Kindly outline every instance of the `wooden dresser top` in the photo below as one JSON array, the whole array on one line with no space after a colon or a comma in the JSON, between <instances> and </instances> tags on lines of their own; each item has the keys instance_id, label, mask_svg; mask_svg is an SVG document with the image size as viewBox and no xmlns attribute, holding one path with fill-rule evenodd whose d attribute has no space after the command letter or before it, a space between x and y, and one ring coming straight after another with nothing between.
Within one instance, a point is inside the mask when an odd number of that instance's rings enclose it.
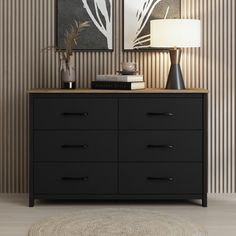
<instances>
[{"instance_id":1,"label":"wooden dresser top","mask_svg":"<svg viewBox=\"0 0 236 236\"><path fill-rule=\"evenodd\" d=\"M34 93L38 94L42 93L53 94L53 93L60 94L66 94L64 93L70 94L83 93L88 94L86 93L95 94L117 94L122 93L127 94L127 93L146 94L144 93L156 94L160 93L161 94L186 94L191 93L189 94L195 93L193 94L204 93L208 93L208 90L204 89L191 89L179 90L157 89L153 89L133 90L106 90L88 89L32 89L27 92L29 93Z\"/></svg>"}]
</instances>

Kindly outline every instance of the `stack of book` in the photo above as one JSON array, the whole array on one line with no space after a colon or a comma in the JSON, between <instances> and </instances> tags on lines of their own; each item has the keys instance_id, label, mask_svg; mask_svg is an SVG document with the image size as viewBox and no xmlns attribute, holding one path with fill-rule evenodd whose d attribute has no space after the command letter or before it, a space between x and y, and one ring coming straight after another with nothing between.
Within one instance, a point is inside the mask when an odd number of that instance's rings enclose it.
<instances>
[{"instance_id":1,"label":"stack of book","mask_svg":"<svg viewBox=\"0 0 236 236\"><path fill-rule=\"evenodd\" d=\"M96 80L97 81L93 81L91 85L92 89L104 89L123 90L127 90L144 89L145 87L145 83L143 79L143 75L97 75Z\"/></svg>"}]
</instances>

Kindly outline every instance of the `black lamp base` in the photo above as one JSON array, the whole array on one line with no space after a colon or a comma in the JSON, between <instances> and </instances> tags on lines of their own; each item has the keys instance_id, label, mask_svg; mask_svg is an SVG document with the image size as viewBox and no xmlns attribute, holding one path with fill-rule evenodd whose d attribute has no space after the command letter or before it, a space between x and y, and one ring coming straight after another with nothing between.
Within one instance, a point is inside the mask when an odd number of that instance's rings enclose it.
<instances>
[{"instance_id":1,"label":"black lamp base","mask_svg":"<svg viewBox=\"0 0 236 236\"><path fill-rule=\"evenodd\" d=\"M185 87L184 83L180 66L179 61L180 63L181 53L181 49L170 49L171 67L169 72L168 81L167 79L166 89L179 89L177 90L185 89Z\"/></svg>"},{"instance_id":2,"label":"black lamp base","mask_svg":"<svg viewBox=\"0 0 236 236\"><path fill-rule=\"evenodd\" d=\"M166 89L177 89L182 90L180 89L185 89L185 87L182 75L181 69L179 64L172 64L169 72L168 80L166 85Z\"/></svg>"}]
</instances>

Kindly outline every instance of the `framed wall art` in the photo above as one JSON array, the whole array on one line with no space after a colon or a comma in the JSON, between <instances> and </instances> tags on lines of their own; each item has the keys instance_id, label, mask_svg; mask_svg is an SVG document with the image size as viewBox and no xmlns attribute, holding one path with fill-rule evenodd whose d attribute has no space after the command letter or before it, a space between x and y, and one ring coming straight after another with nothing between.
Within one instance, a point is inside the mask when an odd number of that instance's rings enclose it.
<instances>
[{"instance_id":1,"label":"framed wall art","mask_svg":"<svg viewBox=\"0 0 236 236\"><path fill-rule=\"evenodd\" d=\"M65 48L64 41L64 37L66 32L69 28L71 24L74 24L75 20L79 22L89 21L90 27L86 28L80 35L78 39L76 48L73 50L113 50L113 0L56 0L56 43L57 47L61 49Z\"/></svg>"},{"instance_id":2,"label":"framed wall art","mask_svg":"<svg viewBox=\"0 0 236 236\"><path fill-rule=\"evenodd\" d=\"M162 19L166 17L167 19L176 18L181 18L181 0L135 0L135 2L130 0L123 0L123 50L151 50L150 45L150 21L154 19Z\"/></svg>"}]
</instances>

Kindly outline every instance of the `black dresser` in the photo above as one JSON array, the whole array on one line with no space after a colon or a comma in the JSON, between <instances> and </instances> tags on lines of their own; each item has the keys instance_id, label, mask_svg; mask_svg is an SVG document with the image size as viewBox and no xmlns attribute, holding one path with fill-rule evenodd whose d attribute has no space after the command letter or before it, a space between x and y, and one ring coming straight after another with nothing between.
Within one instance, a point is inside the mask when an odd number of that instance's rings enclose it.
<instances>
[{"instance_id":1,"label":"black dresser","mask_svg":"<svg viewBox=\"0 0 236 236\"><path fill-rule=\"evenodd\" d=\"M29 205L33 207L35 199L115 199L119 200L166 199L202 199L202 205L207 207L207 90L155 90L127 91L75 90L30 90L30 162Z\"/></svg>"}]
</instances>

